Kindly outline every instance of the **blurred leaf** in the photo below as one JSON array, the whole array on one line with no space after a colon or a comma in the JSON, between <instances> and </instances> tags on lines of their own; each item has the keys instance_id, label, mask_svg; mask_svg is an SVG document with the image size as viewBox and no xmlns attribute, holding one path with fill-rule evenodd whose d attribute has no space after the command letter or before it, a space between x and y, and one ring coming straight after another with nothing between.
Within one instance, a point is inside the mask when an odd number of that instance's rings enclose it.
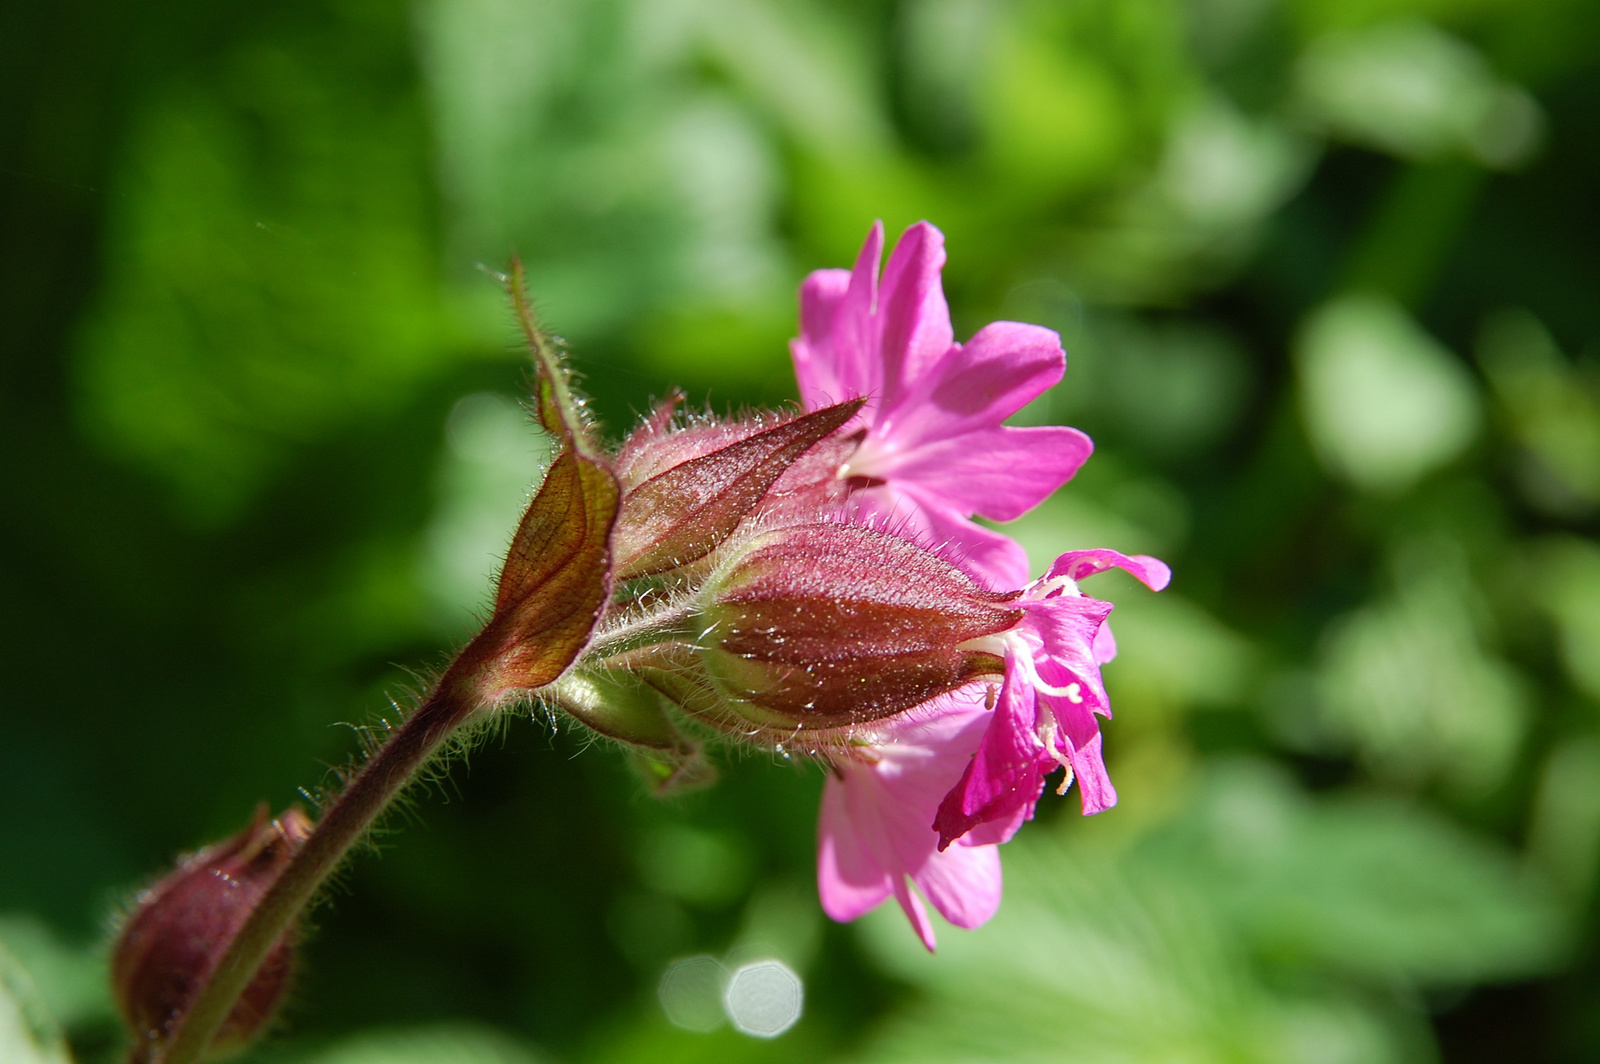
<instances>
[{"instance_id":1,"label":"blurred leaf","mask_svg":"<svg viewBox=\"0 0 1600 1064\"><path fill-rule=\"evenodd\" d=\"M373 39L364 49L349 49L334 28L243 44L219 57L213 72L165 93L140 117L118 183L123 202L109 240L107 281L82 337L78 370L82 421L92 439L171 481L184 512L205 525L233 520L298 447L323 439L348 421L395 408L450 361L428 225L430 205L420 115L414 99L368 82L393 60L383 52L383 37L404 31L403 18L349 13L351 23L337 28Z\"/></svg>"},{"instance_id":2,"label":"blurred leaf","mask_svg":"<svg viewBox=\"0 0 1600 1064\"><path fill-rule=\"evenodd\" d=\"M430 1027L405 1028L360 1032L324 1048L285 1055L263 1052L259 1057L274 1064L536 1064L547 1059L512 1037L489 1028L464 1024L449 1024Z\"/></svg>"},{"instance_id":3,"label":"blurred leaf","mask_svg":"<svg viewBox=\"0 0 1600 1064\"><path fill-rule=\"evenodd\" d=\"M0 1058L8 1064L71 1064L71 1056L56 1024L25 971L4 947L0 945Z\"/></svg>"},{"instance_id":4,"label":"blurred leaf","mask_svg":"<svg viewBox=\"0 0 1600 1064\"><path fill-rule=\"evenodd\" d=\"M1548 970L1563 955L1567 928L1563 910L1540 880L1523 875L1508 853L1409 803L1357 793L1316 802L1295 791L1281 773L1250 765L1232 765L1213 772L1188 815L1159 846L1171 846L1170 857L1196 877L1213 877L1208 885L1260 954L1274 962L1317 966L1381 982L1401 980L1423 985L1461 985L1526 977Z\"/></svg>"},{"instance_id":5,"label":"blurred leaf","mask_svg":"<svg viewBox=\"0 0 1600 1064\"><path fill-rule=\"evenodd\" d=\"M669 896L697 904L716 905L733 900L742 893L749 874L749 857L734 839L721 834L681 824L666 824L644 839L639 855L641 873L647 884Z\"/></svg>"},{"instance_id":6,"label":"blurred leaf","mask_svg":"<svg viewBox=\"0 0 1600 1064\"><path fill-rule=\"evenodd\" d=\"M658 1004L652 1000L648 1013L608 1026L599 1042L582 1058L588 1064L765 1064L812 1064L826 1058L824 1048L808 1035L804 1019L797 1028L774 1040L754 1038L736 1031L726 1025L709 1033L682 1029L669 1025Z\"/></svg>"},{"instance_id":7,"label":"blurred leaf","mask_svg":"<svg viewBox=\"0 0 1600 1064\"><path fill-rule=\"evenodd\" d=\"M1468 44L1423 22L1404 21L1324 36L1312 42L1300 58L1297 73L1301 107L1335 134L1411 159L1433 159L1449 154L1465 154L1493 167L1513 167L1526 161L1539 144L1544 116L1533 98L1519 87L1498 82L1481 57Z\"/></svg>"},{"instance_id":8,"label":"blurred leaf","mask_svg":"<svg viewBox=\"0 0 1600 1064\"><path fill-rule=\"evenodd\" d=\"M1092 425L1099 437L1118 440L1165 460L1195 461L1216 445L1246 408L1250 395L1252 370L1238 340L1224 332L1187 322L1152 325L1127 315L1101 314L1089 318L1083 338L1069 352L1070 368L1065 383L1047 395L1050 421Z\"/></svg>"},{"instance_id":9,"label":"blurred leaf","mask_svg":"<svg viewBox=\"0 0 1600 1064\"><path fill-rule=\"evenodd\" d=\"M418 566L419 581L431 595L430 619L435 630L453 638L466 638L480 622L494 575L551 453L551 440L510 396L485 392L465 396L453 405L445 427L446 445L437 479L437 502L425 535L425 549Z\"/></svg>"},{"instance_id":10,"label":"blurred leaf","mask_svg":"<svg viewBox=\"0 0 1600 1064\"><path fill-rule=\"evenodd\" d=\"M1121 595L1111 621L1120 647L1119 659L1105 669L1115 699L1132 698L1141 709L1158 706L1187 707L1231 707L1246 702L1256 681L1257 649L1245 638L1192 602L1177 594L1141 595L1134 592Z\"/></svg>"},{"instance_id":11,"label":"blurred leaf","mask_svg":"<svg viewBox=\"0 0 1600 1064\"><path fill-rule=\"evenodd\" d=\"M668 3L474 0L423 4L419 18L421 47L440 130L440 163L452 228L449 263L463 280L475 262L500 260L514 246L521 256L544 321L577 339L604 333L683 300L709 307L771 301L786 283L784 258L770 230L778 173L769 133L734 94L702 84L697 75L709 51L751 83L761 102L820 123L850 122L848 94L833 65L835 54L786 37L784 16L755 5L689 0ZM836 32L798 7L791 12L830 41ZM740 27L752 34L742 50L727 46ZM486 315L480 326L488 337L498 322ZM825 72L816 77L809 65L821 55ZM782 99L787 89L806 95Z\"/></svg>"},{"instance_id":12,"label":"blurred leaf","mask_svg":"<svg viewBox=\"0 0 1600 1064\"><path fill-rule=\"evenodd\" d=\"M1065 1031L1073 1060L1123 1064L1159 1060L1206 1062L1394 1062L1411 1059L1418 1032L1405 1019L1374 1009L1349 989L1333 984L1296 992L1253 963L1227 895L1237 886L1194 865L1191 850L1203 830L1194 815L1174 823L1152 844L1130 852L1088 842L1081 832L1031 830L1006 847L1007 898L997 918L977 933L942 933L937 957L923 953L890 906L863 921L864 937L873 954L889 971L923 989L926 998L892 1022L859 1058L870 1061L1059 1061ZM1285 841L1272 834L1262 842L1274 854Z\"/></svg>"},{"instance_id":13,"label":"blurred leaf","mask_svg":"<svg viewBox=\"0 0 1600 1064\"><path fill-rule=\"evenodd\" d=\"M1192 223L1203 226L1208 233L1221 233L1262 219L1278 206L1309 176L1311 149L1278 121L1252 121L1220 93L1205 96L1174 124L1165 157L1157 176L1166 199Z\"/></svg>"},{"instance_id":14,"label":"blurred leaf","mask_svg":"<svg viewBox=\"0 0 1600 1064\"><path fill-rule=\"evenodd\" d=\"M821 944L823 918L812 889L798 889L792 884L770 884L753 893L745 907L739 934L727 956L731 967L752 959L776 958L784 961L796 971L803 974L810 968Z\"/></svg>"},{"instance_id":15,"label":"blurred leaf","mask_svg":"<svg viewBox=\"0 0 1600 1064\"><path fill-rule=\"evenodd\" d=\"M28 973L41 1001L62 1026L69 1028L112 1021L115 1015L110 995L108 967L104 946L98 943L90 948L76 948L61 941L53 930L39 918L25 914L0 916L0 951L8 951L15 963Z\"/></svg>"},{"instance_id":16,"label":"blurred leaf","mask_svg":"<svg viewBox=\"0 0 1600 1064\"><path fill-rule=\"evenodd\" d=\"M1519 477L1527 496L1543 509L1558 515L1582 515L1600 505L1600 400L1590 382L1565 357L1541 321L1525 311L1512 310L1492 315L1482 324L1476 355L1505 411L1513 435L1526 452Z\"/></svg>"},{"instance_id":17,"label":"blurred leaf","mask_svg":"<svg viewBox=\"0 0 1600 1064\"><path fill-rule=\"evenodd\" d=\"M792 0L686 0L681 4L715 56L759 106L774 125L813 152L840 157L873 150L891 136L873 84L872 59L863 42L859 27L844 11Z\"/></svg>"},{"instance_id":18,"label":"blurred leaf","mask_svg":"<svg viewBox=\"0 0 1600 1064\"><path fill-rule=\"evenodd\" d=\"M1377 297L1351 294L1324 305L1305 324L1297 346L1302 408L1309 433L1326 467L1364 489L1383 492L1401 492L1426 473L1456 457L1477 433L1480 414L1474 382L1455 357L1419 328L1397 305Z\"/></svg>"},{"instance_id":19,"label":"blurred leaf","mask_svg":"<svg viewBox=\"0 0 1600 1064\"><path fill-rule=\"evenodd\" d=\"M1463 792L1480 794L1497 784L1511 766L1525 729L1529 707L1520 678L1503 662L1485 652L1480 644L1468 579L1451 557L1450 543L1414 543L1398 563L1398 595L1335 621L1325 636L1318 687L1325 723L1353 740L1379 775L1414 784L1437 776Z\"/></svg>"},{"instance_id":20,"label":"blurred leaf","mask_svg":"<svg viewBox=\"0 0 1600 1064\"><path fill-rule=\"evenodd\" d=\"M859 1058L872 1061L1043 1061L1059 1059L1062 1031L1069 1031L1073 1060L1114 1062L1162 1060L1291 1062L1427 1060L1426 1040L1415 1020L1385 1009L1355 988L1401 980L1435 985L1515 977L1546 970L1559 954L1564 925L1554 904L1498 849L1399 802L1359 797L1315 801L1297 792L1276 773L1251 766L1214 766L1178 818L1129 850L1073 831L1032 829L1007 846L1007 898L998 917L978 932L942 934L937 957L922 952L891 905L862 921L865 941L880 964L923 990L925 998L890 1024Z\"/></svg>"},{"instance_id":21,"label":"blurred leaf","mask_svg":"<svg viewBox=\"0 0 1600 1064\"><path fill-rule=\"evenodd\" d=\"M1034 191L1048 195L1076 191L1096 180L1121 160L1128 131L1116 82L1099 58L1070 47L1042 4L1028 4L1014 7L1015 16L995 32L985 73L983 125L986 149L995 166L1019 192Z\"/></svg>"},{"instance_id":22,"label":"blurred leaf","mask_svg":"<svg viewBox=\"0 0 1600 1064\"><path fill-rule=\"evenodd\" d=\"M1535 592L1540 603L1556 621L1562 660L1574 684L1591 698L1600 703L1600 546L1589 540L1563 537L1539 543L1535 551Z\"/></svg>"},{"instance_id":23,"label":"blurred leaf","mask_svg":"<svg viewBox=\"0 0 1600 1064\"><path fill-rule=\"evenodd\" d=\"M1570 905L1581 905L1590 897L1600 868L1600 741L1589 735L1564 741L1551 750L1542 767L1528 831L1528 855L1530 863L1548 875Z\"/></svg>"},{"instance_id":24,"label":"blurred leaf","mask_svg":"<svg viewBox=\"0 0 1600 1064\"><path fill-rule=\"evenodd\" d=\"M1316 146L1275 118L1256 119L1244 114L1221 94L1211 93L1175 110L1166 128L1160 163L1113 202L1102 215L1075 234L1073 276L1085 290L1107 304L1167 304L1181 299L1184 293L1223 286L1256 248L1260 224L1310 177Z\"/></svg>"}]
</instances>

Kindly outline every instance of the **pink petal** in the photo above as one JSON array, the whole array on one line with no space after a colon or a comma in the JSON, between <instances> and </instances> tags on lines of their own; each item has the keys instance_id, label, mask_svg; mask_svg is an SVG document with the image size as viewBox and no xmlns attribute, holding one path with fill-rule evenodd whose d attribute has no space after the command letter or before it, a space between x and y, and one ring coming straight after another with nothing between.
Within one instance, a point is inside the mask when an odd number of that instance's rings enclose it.
<instances>
[{"instance_id":1,"label":"pink petal","mask_svg":"<svg viewBox=\"0 0 1600 1064\"><path fill-rule=\"evenodd\" d=\"M997 845L953 845L942 851L934 851L914 878L916 884L945 919L955 926L971 929L986 923L998 909L1002 892L1002 878L1000 857ZM931 839L935 834L929 827L928 832Z\"/></svg>"},{"instance_id":2,"label":"pink petal","mask_svg":"<svg viewBox=\"0 0 1600 1064\"><path fill-rule=\"evenodd\" d=\"M896 403L897 397L913 388L951 347L954 341L948 308L943 295L940 274L945 261L943 234L924 220L907 229L891 253L884 274L877 307L884 386L884 409Z\"/></svg>"},{"instance_id":3,"label":"pink petal","mask_svg":"<svg viewBox=\"0 0 1600 1064\"><path fill-rule=\"evenodd\" d=\"M1068 552L1060 555L1047 573L1047 577L1065 576L1075 581L1114 568L1123 568L1153 590L1160 591L1168 585L1171 575L1170 568L1160 560L1147 556L1127 556L1111 549L1091 549Z\"/></svg>"},{"instance_id":4,"label":"pink petal","mask_svg":"<svg viewBox=\"0 0 1600 1064\"><path fill-rule=\"evenodd\" d=\"M1117 801L1117 794L1104 765L1101 734L1097 731L1082 747L1075 745L1069 753L1069 759L1073 768L1074 782L1079 791L1083 815L1092 815L1114 806Z\"/></svg>"},{"instance_id":5,"label":"pink petal","mask_svg":"<svg viewBox=\"0 0 1600 1064\"><path fill-rule=\"evenodd\" d=\"M1117 654L1117 644L1108 620L1102 624L1095 635L1092 649L1094 661L1099 665L1103 665L1114 660Z\"/></svg>"},{"instance_id":6,"label":"pink petal","mask_svg":"<svg viewBox=\"0 0 1600 1064\"><path fill-rule=\"evenodd\" d=\"M1022 804L1009 815L977 825L954 842L951 848L967 846L976 847L1003 844L1010 841L1023 824L1032 818L1033 808ZM1041 787L1044 781L1041 774Z\"/></svg>"},{"instance_id":7,"label":"pink petal","mask_svg":"<svg viewBox=\"0 0 1600 1064\"><path fill-rule=\"evenodd\" d=\"M999 854L994 847L959 846L940 852L937 847L938 837L931 824L941 800L959 778L990 724L987 684L974 684L907 713L908 722L897 729L896 740L878 748L879 763L861 771L875 780L882 796L878 812L900 865L939 912L955 926L976 927L991 918L999 903L1001 886Z\"/></svg>"},{"instance_id":8,"label":"pink petal","mask_svg":"<svg viewBox=\"0 0 1600 1064\"><path fill-rule=\"evenodd\" d=\"M1048 706L1066 740L1065 749L1086 816L1115 805L1117 796L1103 763L1102 739L1096 714L1110 717L1110 706L1099 671L1094 645L1111 605L1083 596L1065 596L1029 603L1027 622L1041 635L1044 645L1036 665L1041 681L1060 690L1077 684L1076 697L1040 693L1038 698Z\"/></svg>"},{"instance_id":9,"label":"pink petal","mask_svg":"<svg viewBox=\"0 0 1600 1064\"><path fill-rule=\"evenodd\" d=\"M838 373L833 335L836 314L847 290L851 276L848 271L831 269L812 272L802 284L800 291L801 336L791 342L790 347L802 400L807 410L814 410L855 396L845 396Z\"/></svg>"},{"instance_id":10,"label":"pink petal","mask_svg":"<svg viewBox=\"0 0 1600 1064\"><path fill-rule=\"evenodd\" d=\"M1024 624L1037 633L1044 646L1036 665L1041 680L1053 687L1064 688L1073 683L1080 684L1079 703L1053 695L1042 695L1054 709L1059 704L1086 714L1110 715L1109 703L1094 654L1093 644L1099 629L1112 610L1112 604L1085 596L1064 595L1042 600L1024 600L1019 604L1028 612Z\"/></svg>"},{"instance_id":11,"label":"pink petal","mask_svg":"<svg viewBox=\"0 0 1600 1064\"><path fill-rule=\"evenodd\" d=\"M863 798L870 802L872 795L862 796L837 777L830 775L825 785L820 814L818 864L818 887L823 909L832 919L848 922L874 908L891 894L895 877L884 869L873 851L879 828L870 810L851 809Z\"/></svg>"},{"instance_id":12,"label":"pink petal","mask_svg":"<svg viewBox=\"0 0 1600 1064\"><path fill-rule=\"evenodd\" d=\"M836 310L832 329L834 370L842 394L834 402L865 396L874 403L881 401L884 385L884 369L876 310L878 299L877 272L882 253L883 231L881 222L875 222L851 272L849 282Z\"/></svg>"},{"instance_id":13,"label":"pink petal","mask_svg":"<svg viewBox=\"0 0 1600 1064\"><path fill-rule=\"evenodd\" d=\"M853 919L894 893L925 943L932 949L932 928L916 894L904 885L908 875L942 914L959 927L977 926L992 916L1000 899L1000 861L993 847L960 846L941 854L937 849L938 837L930 825L941 798L959 777L989 724L985 685L973 685L924 704L889 722L889 734L876 736L871 745L873 763L842 759L825 787L819 839L819 887L827 914L839 920Z\"/></svg>"},{"instance_id":14,"label":"pink petal","mask_svg":"<svg viewBox=\"0 0 1600 1064\"><path fill-rule=\"evenodd\" d=\"M998 425L1062 378L1066 361L1056 332L1041 327L1001 321L983 327L966 345L950 347L902 399L883 407L879 428L891 433L900 446L907 448Z\"/></svg>"},{"instance_id":15,"label":"pink petal","mask_svg":"<svg viewBox=\"0 0 1600 1064\"><path fill-rule=\"evenodd\" d=\"M938 809L933 826L939 832L941 849L984 822L1012 818L1020 808L1032 809L1044 784L1039 761L1044 754L1036 739L1035 691L1020 675L1012 659L1008 658L1005 678L994 715L978 749L956 786L945 796Z\"/></svg>"},{"instance_id":16,"label":"pink petal","mask_svg":"<svg viewBox=\"0 0 1600 1064\"><path fill-rule=\"evenodd\" d=\"M1016 519L1041 502L1075 474L1093 450L1091 440L1078 430L1065 427L1000 427L971 432L917 447L889 467L888 477L900 484L916 483L924 492L937 496L945 505L964 514L977 513L1000 522Z\"/></svg>"},{"instance_id":17,"label":"pink petal","mask_svg":"<svg viewBox=\"0 0 1600 1064\"><path fill-rule=\"evenodd\" d=\"M923 536L923 545L946 557L992 590L1007 591L1020 589L1029 582L1030 567L1025 550L1010 537L974 523L919 484L891 485L870 490L883 499L893 498L909 529Z\"/></svg>"},{"instance_id":18,"label":"pink petal","mask_svg":"<svg viewBox=\"0 0 1600 1064\"><path fill-rule=\"evenodd\" d=\"M936 936L921 899L909 887L905 879L901 877L896 883L894 893L896 898L925 947L931 952L936 951Z\"/></svg>"}]
</instances>

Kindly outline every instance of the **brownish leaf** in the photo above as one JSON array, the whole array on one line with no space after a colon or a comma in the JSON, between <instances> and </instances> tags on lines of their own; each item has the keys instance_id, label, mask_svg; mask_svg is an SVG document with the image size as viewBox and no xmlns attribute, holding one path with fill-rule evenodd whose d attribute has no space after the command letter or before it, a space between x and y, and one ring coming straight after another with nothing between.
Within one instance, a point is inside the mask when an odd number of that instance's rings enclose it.
<instances>
[{"instance_id":1,"label":"brownish leaf","mask_svg":"<svg viewBox=\"0 0 1600 1064\"><path fill-rule=\"evenodd\" d=\"M615 479L605 466L567 451L557 458L524 515L504 565L491 622L458 659L458 667L475 671L487 667L480 696L491 702L514 690L536 690L555 680L573 662L587 642L610 592L608 539L617 513L620 492Z\"/></svg>"}]
</instances>

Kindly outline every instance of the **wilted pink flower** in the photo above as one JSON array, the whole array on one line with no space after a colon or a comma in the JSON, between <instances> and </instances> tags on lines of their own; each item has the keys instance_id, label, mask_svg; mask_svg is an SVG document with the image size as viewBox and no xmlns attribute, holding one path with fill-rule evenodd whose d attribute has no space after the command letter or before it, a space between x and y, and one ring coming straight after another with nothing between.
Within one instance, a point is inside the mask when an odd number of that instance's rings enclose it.
<instances>
[{"instance_id":1,"label":"wilted pink flower","mask_svg":"<svg viewBox=\"0 0 1600 1064\"><path fill-rule=\"evenodd\" d=\"M852 920L893 895L930 951L935 940L923 898L956 926L974 928L993 915L1001 895L998 847L1031 815L1047 774L1060 764L1068 768L1062 791L1076 779L1085 813L1099 812L1117 800L1104 766L1096 714L1110 715L1098 668L1116 649L1100 636L1112 606L1080 593L1076 580L1119 565L1159 590L1170 576L1163 562L1103 549L1062 555L1045 577L1023 592L984 592L941 559L882 532L836 524L775 533L787 539L803 533L839 548L838 557L879 556L871 571L916 572L916 577L875 584L873 615L902 622L925 610L923 628L936 644L940 632L986 674L908 710L847 728L847 739L822 753L833 767L824 794L819 833L818 882L824 908L834 919ZM782 649L817 626L789 604L791 595L758 626L741 625ZM855 572L806 565L787 568L780 580L815 584L817 595L854 592ZM852 671L862 684L885 667L867 655L904 624L860 628L863 647L852 652ZM853 611L821 627L848 644ZM750 644L745 650L763 659L762 646ZM966 637L965 626L987 631Z\"/></svg>"},{"instance_id":2,"label":"wilted pink flower","mask_svg":"<svg viewBox=\"0 0 1600 1064\"><path fill-rule=\"evenodd\" d=\"M922 900L911 884L954 926L976 928L993 916L1001 897L1001 871L997 845L979 829L941 851L937 834L930 826L940 800L961 775L989 723L983 685L944 695L856 737L854 745L832 758L833 770L825 785L819 828L818 881L823 908L834 920L852 921L894 895L928 950L935 948L935 935Z\"/></svg>"},{"instance_id":3,"label":"wilted pink flower","mask_svg":"<svg viewBox=\"0 0 1600 1064\"><path fill-rule=\"evenodd\" d=\"M1005 427L1002 422L1061 378L1066 361L1057 334L1039 326L998 321L982 328L966 345L956 344L939 276L945 259L941 232L921 221L908 229L892 252L880 283L878 269L884 239L881 222L872 228L853 269L812 272L801 287L801 336L790 345L804 405L811 410L851 398L866 397L863 438L840 472L859 486L850 503L855 514L886 517L934 543L953 545L974 571L996 587L1020 587L1029 577L1026 553L1011 538L972 523L974 513L1000 522L1020 517L1071 477L1093 450L1088 437L1071 427Z\"/></svg>"},{"instance_id":4,"label":"wilted pink flower","mask_svg":"<svg viewBox=\"0 0 1600 1064\"><path fill-rule=\"evenodd\" d=\"M1031 814L1043 788L1045 775L1059 765L1067 769L1061 793L1076 779L1084 814L1097 813L1115 804L1117 796L1105 769L1097 716L1111 716L1099 666L1114 649L1097 638L1112 606L1081 593L1076 581L1115 566L1125 569L1154 590L1162 590L1170 580L1170 569L1157 559L1103 550L1068 551L1016 604L1026 612L1022 621L1007 631L980 641L1004 656L1005 669L992 718L973 759L940 804L934 823L941 850L981 825L1001 825L1006 838Z\"/></svg>"}]
</instances>

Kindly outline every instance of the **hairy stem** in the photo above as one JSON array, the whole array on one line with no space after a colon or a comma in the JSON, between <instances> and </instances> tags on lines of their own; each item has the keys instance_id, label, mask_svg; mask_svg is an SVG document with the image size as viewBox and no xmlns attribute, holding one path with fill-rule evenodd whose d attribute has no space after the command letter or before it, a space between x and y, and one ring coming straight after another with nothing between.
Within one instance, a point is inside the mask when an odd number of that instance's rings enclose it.
<instances>
[{"instance_id":1,"label":"hairy stem","mask_svg":"<svg viewBox=\"0 0 1600 1064\"><path fill-rule=\"evenodd\" d=\"M586 649L587 659L599 660L661 642L682 638L692 642L699 633L697 604L690 600L679 599L654 612L645 613L605 625L594 636Z\"/></svg>"},{"instance_id":2,"label":"hairy stem","mask_svg":"<svg viewBox=\"0 0 1600 1064\"><path fill-rule=\"evenodd\" d=\"M417 773L479 705L453 668L444 676L430 695L370 758L316 824L312 832L251 913L172 1030L170 1037L155 1053L152 1064L197 1064L275 943L305 909L324 883Z\"/></svg>"}]
</instances>

